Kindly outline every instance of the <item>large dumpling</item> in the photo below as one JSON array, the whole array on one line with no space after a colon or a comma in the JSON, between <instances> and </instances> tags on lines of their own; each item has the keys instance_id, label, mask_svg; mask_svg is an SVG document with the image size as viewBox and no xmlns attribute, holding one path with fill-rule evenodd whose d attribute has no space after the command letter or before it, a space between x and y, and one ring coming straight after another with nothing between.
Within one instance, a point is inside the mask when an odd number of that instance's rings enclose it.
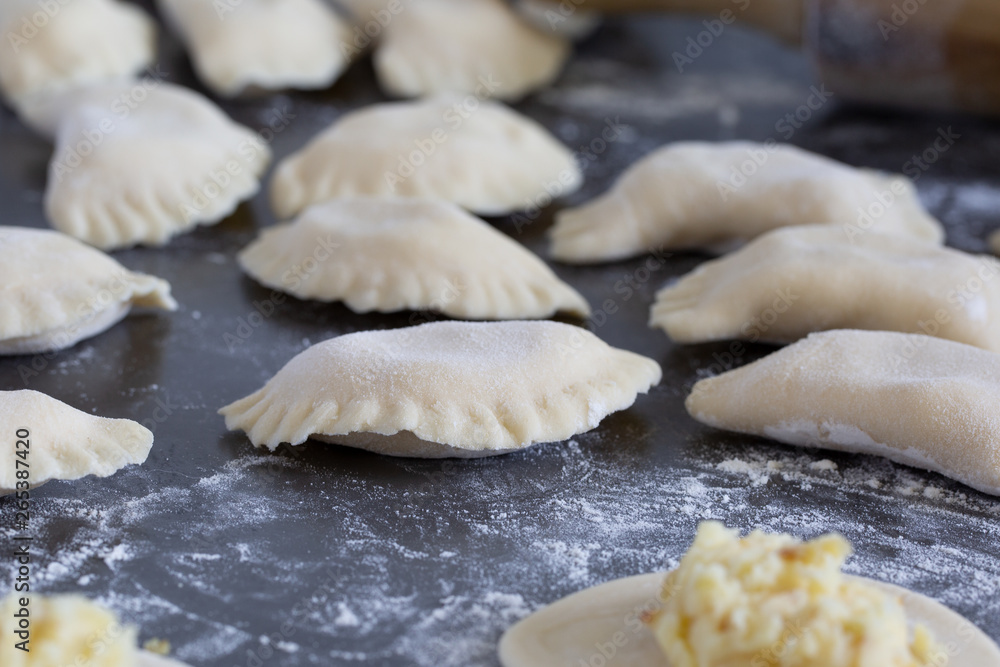
<instances>
[{"instance_id":1,"label":"large dumpling","mask_svg":"<svg viewBox=\"0 0 1000 667\"><path fill-rule=\"evenodd\" d=\"M240 265L259 282L306 300L343 301L356 312L411 310L431 310L462 319L540 319L565 311L582 317L589 314L588 304L573 288L558 279L544 262L516 242L449 202L406 198L360 198L334 199L307 209L295 222L266 229L258 239L239 254Z\"/></svg>"},{"instance_id":2,"label":"large dumpling","mask_svg":"<svg viewBox=\"0 0 1000 667\"><path fill-rule=\"evenodd\" d=\"M559 212L552 233L552 257L570 263L604 262L667 249L710 249L747 241L778 227L807 224L836 225L849 240L873 231L941 244L944 237L942 226L924 210L909 179L854 168L791 146L775 144L679 142L657 150L626 170L609 192L580 207Z\"/></svg>"},{"instance_id":3,"label":"large dumpling","mask_svg":"<svg viewBox=\"0 0 1000 667\"><path fill-rule=\"evenodd\" d=\"M779 229L765 234L736 252L704 264L657 294L650 325L663 328L675 342L696 343L729 339L790 343L814 331L849 328L924 333L1000 352L1000 275L1000 260L986 256L977 256L908 238L869 232L851 241L836 226L812 225Z\"/></svg>"},{"instance_id":4,"label":"large dumpling","mask_svg":"<svg viewBox=\"0 0 1000 667\"><path fill-rule=\"evenodd\" d=\"M537 123L500 104L445 96L417 102L377 104L344 115L305 147L278 164L270 189L273 208L279 218L288 219L313 204L339 197L362 195L421 197L447 200L482 215L501 215L548 203L577 189L583 179L573 154Z\"/></svg>"},{"instance_id":5,"label":"large dumpling","mask_svg":"<svg viewBox=\"0 0 1000 667\"><path fill-rule=\"evenodd\" d=\"M1000 403L1000 355L967 345L922 335L875 331L838 330L815 334L747 366L698 382L685 403L689 413L697 420L714 427L771 438L785 443L884 456L891 460L940 473L987 493L1000 495L1000 420L995 407Z\"/></svg>"},{"instance_id":6,"label":"large dumpling","mask_svg":"<svg viewBox=\"0 0 1000 667\"><path fill-rule=\"evenodd\" d=\"M486 323L442 322L395 330L348 334L313 346L292 359L262 389L220 410L230 430L244 430L255 445L273 449L282 443L300 444L310 437L390 455L428 458L489 456L521 449L536 443L559 441L595 428L606 415L632 405L637 395L660 381L661 371L656 362L636 354L612 348L585 330L558 322L490 322Z\"/></svg>"}]
</instances>

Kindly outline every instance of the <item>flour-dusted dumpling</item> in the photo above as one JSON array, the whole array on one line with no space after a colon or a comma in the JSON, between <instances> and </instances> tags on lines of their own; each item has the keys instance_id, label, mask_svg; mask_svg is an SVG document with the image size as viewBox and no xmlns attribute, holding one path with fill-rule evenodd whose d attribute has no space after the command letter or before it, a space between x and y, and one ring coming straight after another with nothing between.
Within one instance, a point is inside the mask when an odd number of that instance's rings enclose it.
<instances>
[{"instance_id":1,"label":"flour-dusted dumpling","mask_svg":"<svg viewBox=\"0 0 1000 667\"><path fill-rule=\"evenodd\" d=\"M0 355L29 354L66 348L106 330L126 316L133 306L174 310L177 305L170 295L170 285L162 279L130 271L103 253L59 232L16 227L0 227Z\"/></svg>"},{"instance_id":2,"label":"flour-dusted dumpling","mask_svg":"<svg viewBox=\"0 0 1000 667\"><path fill-rule=\"evenodd\" d=\"M347 66L347 58L342 47L350 38L350 31L342 19L321 0L243 0L231 3L196 0L157 0L161 9L186 42L195 69L201 79L217 94L228 96L236 95L248 89L313 89L329 87Z\"/></svg>"},{"instance_id":3,"label":"flour-dusted dumpling","mask_svg":"<svg viewBox=\"0 0 1000 667\"><path fill-rule=\"evenodd\" d=\"M478 103L472 107L462 98L443 96L424 101L373 105L345 115L298 152L278 164L271 187L272 204L278 217L288 219L313 204L338 197L361 195L423 197L448 200L482 215L502 215L533 206L540 206L577 189L583 179L573 154L537 123L494 101Z\"/></svg>"},{"instance_id":4,"label":"flour-dusted dumpling","mask_svg":"<svg viewBox=\"0 0 1000 667\"><path fill-rule=\"evenodd\" d=\"M212 225L231 213L239 203L259 190L259 177L270 160L270 150L255 132L235 123L207 99L186 88L154 80L101 85L51 97L34 105L28 115L38 130L55 136L56 146L50 165L44 206L53 227L105 250L137 245L162 245L174 236L200 225Z\"/></svg>"},{"instance_id":5,"label":"flour-dusted dumpling","mask_svg":"<svg viewBox=\"0 0 1000 667\"><path fill-rule=\"evenodd\" d=\"M486 97L513 100L554 81L571 51L568 42L556 34L540 31L521 18L502 0L421 0L405 4L402 10L388 21L380 37L373 61L380 84L389 94L406 97L417 97L449 92L474 94L481 99Z\"/></svg>"},{"instance_id":6,"label":"flour-dusted dumpling","mask_svg":"<svg viewBox=\"0 0 1000 667\"><path fill-rule=\"evenodd\" d=\"M27 618L27 630L23 637L15 631L10 639L0 643L0 663L5 667L66 667L70 665L83 665L89 667L185 667L182 663L137 649L137 628L122 624L116 614L79 595L68 594L43 596L32 591L30 596L13 592L0 602L0 612L6 618ZM18 645L23 639L26 650L21 650Z\"/></svg>"},{"instance_id":7,"label":"flour-dusted dumpling","mask_svg":"<svg viewBox=\"0 0 1000 667\"><path fill-rule=\"evenodd\" d=\"M849 328L924 333L1000 352L1000 279L1000 261L910 239L870 232L850 241L839 228L827 225L811 225L779 229L765 234L738 251L717 260L704 263L675 284L660 291L652 310L651 325L663 328L676 343L698 343L728 339L788 343L815 331Z\"/></svg>"},{"instance_id":8,"label":"flour-dusted dumpling","mask_svg":"<svg viewBox=\"0 0 1000 667\"><path fill-rule=\"evenodd\" d=\"M45 4L36 0L1 0L0 5L0 34L4 35L0 49L0 87L9 103L20 110L21 102L36 93L56 91L135 74L149 66L155 58L155 22L134 4L115 0L61 0Z\"/></svg>"},{"instance_id":9,"label":"flour-dusted dumpling","mask_svg":"<svg viewBox=\"0 0 1000 667\"><path fill-rule=\"evenodd\" d=\"M601 18L598 13L585 9L586 5L558 0L515 0L514 9L530 23L543 32L550 32L577 41L589 36L600 26Z\"/></svg>"},{"instance_id":10,"label":"flour-dusted dumpling","mask_svg":"<svg viewBox=\"0 0 1000 667\"><path fill-rule=\"evenodd\" d=\"M3 448L3 458L0 462L0 496L39 486L51 480L74 480L90 475L106 477L131 464L140 464L146 460L153 441L153 434L141 425L128 419L108 419L88 414L44 394L30 390L0 391L0 425L9 436Z\"/></svg>"},{"instance_id":11,"label":"flour-dusted dumpling","mask_svg":"<svg viewBox=\"0 0 1000 667\"><path fill-rule=\"evenodd\" d=\"M222 409L228 429L246 431L254 445L275 449L280 443L300 444L310 437L389 455L430 458L490 456L518 450L537 443L560 441L596 427L605 416L628 407L662 377L657 363L640 355L611 347L584 329L549 321L484 323L442 322L401 329L350 334L319 343L296 356L259 391Z\"/></svg>"},{"instance_id":12,"label":"flour-dusted dumpling","mask_svg":"<svg viewBox=\"0 0 1000 667\"><path fill-rule=\"evenodd\" d=\"M835 224L849 241L858 239L870 230L935 243L943 242L943 227L924 210L909 179L851 167L788 145L741 142L720 143L680 142L661 148L628 169L609 192L580 207L559 212L552 233L552 256L565 262L580 263L611 261L663 249L712 248L749 240L778 227L806 224Z\"/></svg>"},{"instance_id":13,"label":"flour-dusted dumpling","mask_svg":"<svg viewBox=\"0 0 1000 667\"><path fill-rule=\"evenodd\" d=\"M970 346L924 335L884 332L839 330L815 334L750 365L696 383L685 405L696 420L718 428L763 436L790 444L885 456L891 460L940 473L984 492L1000 496L1000 419L995 406L1000 405L1000 355Z\"/></svg>"},{"instance_id":14,"label":"flour-dusted dumpling","mask_svg":"<svg viewBox=\"0 0 1000 667\"><path fill-rule=\"evenodd\" d=\"M545 263L516 242L449 202L408 198L361 198L336 199L308 208L297 221L268 229L238 256L242 268L260 282L303 299L345 302L355 312L413 310L431 310L462 319L528 319L549 317L560 311L587 317L590 308L583 297L554 274Z\"/></svg>"}]
</instances>

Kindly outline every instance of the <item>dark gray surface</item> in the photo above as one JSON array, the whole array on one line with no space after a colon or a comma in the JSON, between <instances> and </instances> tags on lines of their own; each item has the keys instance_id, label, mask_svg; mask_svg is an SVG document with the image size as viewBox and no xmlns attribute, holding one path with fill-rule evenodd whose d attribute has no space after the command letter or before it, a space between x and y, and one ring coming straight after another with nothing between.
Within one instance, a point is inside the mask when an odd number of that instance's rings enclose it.
<instances>
[{"instance_id":1,"label":"dark gray surface","mask_svg":"<svg viewBox=\"0 0 1000 667\"><path fill-rule=\"evenodd\" d=\"M495 642L505 627L532 610L591 584L666 567L681 555L700 520L715 517L742 529L761 527L808 536L839 529L856 545L850 571L897 583L938 598L1000 639L1000 502L941 477L872 458L801 451L701 427L685 415L682 401L694 380L732 364L726 344L678 348L645 324L656 287L705 260L696 254L674 255L644 282L640 260L587 268L554 267L599 309L610 298L618 312L586 324L606 341L661 361L665 379L651 394L574 441L492 459L464 462L397 460L315 443L275 457L255 451L241 434L227 433L217 408L254 390L308 344L356 330L405 326L411 314L358 316L343 307L287 301L231 350L223 336L236 333L269 293L240 274L233 255L273 220L263 194L221 224L178 238L165 249L139 249L115 254L126 266L169 279L182 309L176 313L131 317L111 331L40 362L40 373L22 380L26 357L0 359L0 388L33 388L100 415L136 419L154 428L156 441L148 461L110 478L48 484L33 495L39 589L79 592L98 598L142 626L142 637L167 637L178 657L198 667L334 664L496 665ZM730 28L682 76L673 66L670 53L701 29L699 22L636 18L610 22L582 46L557 86L516 107L544 123L573 148L589 143L609 117L631 126L586 169L586 186L569 201L581 202L604 190L627 165L664 142L681 139L786 138L777 122L808 100L810 81L804 62L753 34ZM986 232L1000 226L1000 126L968 117L911 117L844 108L831 101L793 134L792 142L853 164L897 171L931 144L939 128L951 126L963 136L918 182L923 199L948 227L951 244L981 252ZM279 107L295 115L272 145L278 159L296 149L343 111L382 99L366 60L325 93L280 95L223 105L239 121L259 129ZM0 205L4 224L44 226L41 205L49 147L4 111L0 117ZM541 254L552 209L519 231L511 219L493 222ZM191 84L190 68L168 40L162 64L173 80ZM9 499L0 501L5 537L13 512ZM736 365L760 357L769 348L753 347ZM826 458L838 464L834 472L812 465ZM633 293L618 282L630 277L638 283Z\"/></svg>"}]
</instances>

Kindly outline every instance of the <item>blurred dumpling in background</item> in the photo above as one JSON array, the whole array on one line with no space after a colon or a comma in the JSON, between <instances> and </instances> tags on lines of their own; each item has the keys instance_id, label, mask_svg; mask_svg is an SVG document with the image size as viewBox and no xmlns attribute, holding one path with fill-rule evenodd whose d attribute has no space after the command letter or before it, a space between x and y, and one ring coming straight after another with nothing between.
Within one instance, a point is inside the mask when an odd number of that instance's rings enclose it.
<instances>
[{"instance_id":1,"label":"blurred dumpling in background","mask_svg":"<svg viewBox=\"0 0 1000 667\"><path fill-rule=\"evenodd\" d=\"M146 68L154 61L156 29L154 21L134 4L110 0L64 0L50 4L56 8L51 10L41 3L31 0L3 0L0 4L0 33L3 37L0 47L0 87L6 100L20 113L23 100L35 93L48 92L134 75Z\"/></svg>"},{"instance_id":2,"label":"blurred dumpling in background","mask_svg":"<svg viewBox=\"0 0 1000 667\"><path fill-rule=\"evenodd\" d=\"M218 95L235 96L248 90L321 89L330 86L341 74L349 62L344 46L350 38L349 26L334 11L320 0L243 0L237 3L215 3L202 0L157 0L162 13L186 43L194 67L200 79Z\"/></svg>"}]
</instances>

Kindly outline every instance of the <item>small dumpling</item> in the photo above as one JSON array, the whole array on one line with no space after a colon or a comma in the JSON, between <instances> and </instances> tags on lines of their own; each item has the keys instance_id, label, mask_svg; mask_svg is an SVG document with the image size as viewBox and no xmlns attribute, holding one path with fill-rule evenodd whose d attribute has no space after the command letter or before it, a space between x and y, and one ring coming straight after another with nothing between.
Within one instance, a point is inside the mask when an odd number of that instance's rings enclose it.
<instances>
[{"instance_id":1,"label":"small dumpling","mask_svg":"<svg viewBox=\"0 0 1000 667\"><path fill-rule=\"evenodd\" d=\"M419 0L405 5L387 21L374 56L374 63L380 86L391 95L405 97L420 97L446 93L463 93L514 101L552 82L560 72L570 52L569 42L550 31L542 32L526 22L502 0Z\"/></svg>"},{"instance_id":2,"label":"small dumpling","mask_svg":"<svg viewBox=\"0 0 1000 667\"><path fill-rule=\"evenodd\" d=\"M41 101L30 110L29 117L37 130L55 137L56 147L49 166L44 208L53 227L104 250L140 245L158 246L198 225L213 225L230 214L239 203L258 192L260 176L270 160L270 150L256 133L231 121L221 110L205 98L186 88L154 80L108 84L78 90Z\"/></svg>"},{"instance_id":3,"label":"small dumpling","mask_svg":"<svg viewBox=\"0 0 1000 667\"><path fill-rule=\"evenodd\" d=\"M274 449L282 443L302 444L308 437L394 456L429 458L490 456L518 450L537 443L560 441L596 427L605 416L628 407L662 377L657 363L639 355L611 347L584 329L550 321L485 323L439 322L401 329L348 334L317 344L295 357L260 390L222 409L228 429L246 431L253 444Z\"/></svg>"},{"instance_id":4,"label":"small dumpling","mask_svg":"<svg viewBox=\"0 0 1000 667\"><path fill-rule=\"evenodd\" d=\"M321 0L243 0L233 3L198 0L158 0L159 7L181 35L189 48L193 65L201 80L219 95L235 96L249 89L279 90L287 88L306 89L327 88L338 78L347 65L347 58L341 46L350 39L350 32L343 20Z\"/></svg>"},{"instance_id":5,"label":"small dumpling","mask_svg":"<svg viewBox=\"0 0 1000 667\"><path fill-rule=\"evenodd\" d=\"M150 66L154 62L156 28L152 19L134 4L112 0L63 0L43 4L35 0L3 0L0 4L0 33L3 37L0 53L0 86L7 100L19 111L22 101L37 93L57 91L87 84L131 76Z\"/></svg>"},{"instance_id":6,"label":"small dumpling","mask_svg":"<svg viewBox=\"0 0 1000 667\"><path fill-rule=\"evenodd\" d=\"M28 652L17 647L23 637L12 638L0 644L0 663L5 667L65 667L69 665L81 665L89 667L185 667L182 663L137 649L138 632L136 628L123 624L116 614L79 595L69 594L45 596L32 592L29 605L22 606L22 594L12 593L0 601L0 612L6 618L15 618L25 610L31 620L26 645Z\"/></svg>"},{"instance_id":7,"label":"small dumpling","mask_svg":"<svg viewBox=\"0 0 1000 667\"><path fill-rule=\"evenodd\" d=\"M573 154L537 123L498 103L444 96L422 101L373 105L344 115L302 149L278 164L271 186L272 205L278 218L289 219L310 205L338 197L360 195L440 198L482 215L504 215L533 206L545 206L555 198L577 190L583 179Z\"/></svg>"},{"instance_id":8,"label":"small dumpling","mask_svg":"<svg viewBox=\"0 0 1000 667\"><path fill-rule=\"evenodd\" d=\"M968 345L922 335L887 332L837 330L812 335L757 362L696 383L686 402L687 411L697 420L714 427L771 438L784 443L883 456L897 462L937 472L989 494L1000 495L1000 423L995 406L1000 405L1000 355Z\"/></svg>"},{"instance_id":9,"label":"small dumpling","mask_svg":"<svg viewBox=\"0 0 1000 667\"><path fill-rule=\"evenodd\" d=\"M13 439L8 439L0 466L0 496L39 486L51 480L74 480L90 475L107 477L129 464L140 464L146 460L153 441L153 434L138 423L125 419L107 419L88 414L44 394L30 390L0 391L0 425Z\"/></svg>"},{"instance_id":10,"label":"small dumpling","mask_svg":"<svg viewBox=\"0 0 1000 667\"><path fill-rule=\"evenodd\" d=\"M663 249L707 249L747 241L775 228L803 224L827 224L837 226L848 240L858 239L870 230L939 244L944 240L943 228L923 208L909 179L854 168L788 145L735 142L721 143L679 142L657 150L628 169L609 192L580 207L559 212L552 233L552 257L565 262L580 263L612 261Z\"/></svg>"},{"instance_id":11,"label":"small dumpling","mask_svg":"<svg viewBox=\"0 0 1000 667\"><path fill-rule=\"evenodd\" d=\"M811 225L779 229L765 234L738 251L717 260L704 263L675 284L659 291L651 316L651 326L662 328L678 343L699 343L729 339L787 343L816 331L847 328L924 333L1000 352L1000 279L1000 261L910 239L869 232L850 241L839 228L826 225Z\"/></svg>"},{"instance_id":12,"label":"small dumpling","mask_svg":"<svg viewBox=\"0 0 1000 667\"><path fill-rule=\"evenodd\" d=\"M576 41L587 38L600 26L601 18L598 13L584 9L585 5L565 2L558 0L515 0L514 8L522 17L538 29L544 32L549 32Z\"/></svg>"},{"instance_id":13,"label":"small dumpling","mask_svg":"<svg viewBox=\"0 0 1000 667\"><path fill-rule=\"evenodd\" d=\"M309 208L295 222L270 228L238 255L243 270L263 284L303 299L345 302L354 312L413 310L431 310L462 319L521 319L548 318L560 311L586 317L590 308L582 296L559 279L541 259L487 224L448 202L407 198L352 198L333 200Z\"/></svg>"},{"instance_id":14,"label":"small dumpling","mask_svg":"<svg viewBox=\"0 0 1000 667\"><path fill-rule=\"evenodd\" d=\"M0 355L30 354L67 348L108 329L126 316L133 306L175 310L177 305L170 295L170 285L162 279L130 271L110 257L67 236L53 231L14 227L0 227Z\"/></svg>"}]
</instances>

